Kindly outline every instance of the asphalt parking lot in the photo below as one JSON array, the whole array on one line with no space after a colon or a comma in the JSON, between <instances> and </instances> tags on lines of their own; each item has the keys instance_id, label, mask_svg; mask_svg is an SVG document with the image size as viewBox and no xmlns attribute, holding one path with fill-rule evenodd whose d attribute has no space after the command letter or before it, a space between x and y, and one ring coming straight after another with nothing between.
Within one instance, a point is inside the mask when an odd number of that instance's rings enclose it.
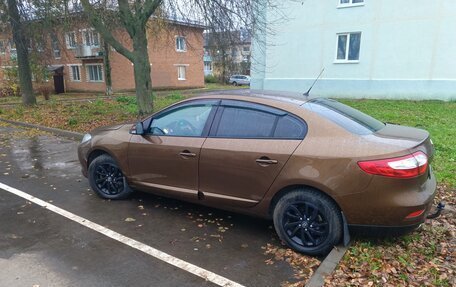
<instances>
[{"instance_id":1,"label":"asphalt parking lot","mask_svg":"<svg viewBox=\"0 0 456 287\"><path fill-rule=\"evenodd\" d=\"M191 268L182 268L171 265L165 261L87 227L40 206L7 190L5 186L21 191L33 198L40 199L54 206L124 237L141 243L145 247L170 255L173 260L188 263L228 281L243 286L279 286L285 281L293 282L295 270L285 261L276 261L271 265L271 257L264 254L267 245L280 246L271 222L138 192L132 199L121 201L109 201L100 199L91 191L87 180L81 175L76 153L77 142L49 135L32 135L15 128L0 126L0 183L4 185L0 190L0 274L2 286L217 286L221 281L206 279L191 273Z\"/></svg>"}]
</instances>

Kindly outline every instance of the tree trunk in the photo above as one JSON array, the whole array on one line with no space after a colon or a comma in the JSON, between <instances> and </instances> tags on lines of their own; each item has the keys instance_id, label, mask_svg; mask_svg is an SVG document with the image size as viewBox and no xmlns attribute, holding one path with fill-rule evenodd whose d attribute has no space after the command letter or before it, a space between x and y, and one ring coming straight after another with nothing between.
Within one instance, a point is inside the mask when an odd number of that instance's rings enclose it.
<instances>
[{"instance_id":1,"label":"tree trunk","mask_svg":"<svg viewBox=\"0 0 456 287\"><path fill-rule=\"evenodd\" d=\"M111 97L112 97L113 92L112 89L112 80L111 69L110 58L109 54L110 52L108 43L104 41L104 68L105 72L106 88L106 96Z\"/></svg>"},{"instance_id":2,"label":"tree trunk","mask_svg":"<svg viewBox=\"0 0 456 287\"><path fill-rule=\"evenodd\" d=\"M149 58L148 53L147 44L146 27L142 27L144 28L139 30L133 39L134 55L134 74L136 91L136 95L138 106L139 111L139 116L141 116L152 113L153 109L153 95L152 90L151 71Z\"/></svg>"},{"instance_id":3,"label":"tree trunk","mask_svg":"<svg viewBox=\"0 0 456 287\"><path fill-rule=\"evenodd\" d=\"M18 68L19 80L20 90L21 88L22 101L24 105L36 105L36 98L33 92L31 77L31 72L29 60L28 49L24 35L24 30L21 21L16 0L7 0L8 4L8 13L10 22L12 27L13 39L16 45Z\"/></svg>"}]
</instances>

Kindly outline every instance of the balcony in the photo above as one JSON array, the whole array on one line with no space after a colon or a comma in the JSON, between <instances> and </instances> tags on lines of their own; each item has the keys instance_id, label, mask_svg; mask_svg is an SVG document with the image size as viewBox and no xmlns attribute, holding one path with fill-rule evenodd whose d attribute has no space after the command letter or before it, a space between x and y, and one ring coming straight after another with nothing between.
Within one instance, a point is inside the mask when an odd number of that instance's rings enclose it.
<instances>
[{"instance_id":1,"label":"balcony","mask_svg":"<svg viewBox=\"0 0 456 287\"><path fill-rule=\"evenodd\" d=\"M81 59L102 59L103 57L103 51L101 51L99 47L93 46L81 45L77 45L76 49L75 50L75 57Z\"/></svg>"}]
</instances>

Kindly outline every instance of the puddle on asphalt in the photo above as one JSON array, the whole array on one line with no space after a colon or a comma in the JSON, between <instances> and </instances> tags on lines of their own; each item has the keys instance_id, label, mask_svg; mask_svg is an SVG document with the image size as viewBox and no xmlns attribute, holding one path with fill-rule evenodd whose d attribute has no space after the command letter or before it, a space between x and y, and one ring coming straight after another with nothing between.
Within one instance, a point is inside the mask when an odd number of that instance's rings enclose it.
<instances>
[{"instance_id":1,"label":"puddle on asphalt","mask_svg":"<svg viewBox=\"0 0 456 287\"><path fill-rule=\"evenodd\" d=\"M63 139L50 135L36 135L21 137L20 138L13 135L16 129L4 127L0 127L0 136L3 152L7 154L10 161L15 163L22 173L26 174L30 177L44 177L49 174L53 176L66 178L69 174L74 174L80 172L80 166L77 157L77 143L73 141Z\"/></svg>"}]
</instances>

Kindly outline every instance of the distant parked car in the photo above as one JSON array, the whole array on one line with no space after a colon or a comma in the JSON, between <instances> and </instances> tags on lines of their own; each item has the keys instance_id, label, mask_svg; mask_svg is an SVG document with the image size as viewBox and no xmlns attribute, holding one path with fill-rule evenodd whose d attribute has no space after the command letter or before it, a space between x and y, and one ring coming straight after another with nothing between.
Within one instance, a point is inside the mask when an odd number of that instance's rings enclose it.
<instances>
[{"instance_id":1,"label":"distant parked car","mask_svg":"<svg viewBox=\"0 0 456 287\"><path fill-rule=\"evenodd\" d=\"M250 76L244 75L232 75L229 80L229 84L231 84L235 86L242 85L250 85Z\"/></svg>"},{"instance_id":2,"label":"distant parked car","mask_svg":"<svg viewBox=\"0 0 456 287\"><path fill-rule=\"evenodd\" d=\"M93 190L102 198L119 199L127 197L135 190L142 190L206 205L272 219L279 237L291 247L300 252L313 255L326 253L346 235L347 227L376 229L385 234L388 230L406 232L418 227L428 217L436 190L436 180L430 164L434 155L434 147L427 131L415 128L383 123L359 111L336 101L325 99L295 99L282 97L213 95L188 99L164 109L133 125L129 124L100 128L85 135L79 147L79 156L83 174L87 177Z\"/></svg>"}]
</instances>

